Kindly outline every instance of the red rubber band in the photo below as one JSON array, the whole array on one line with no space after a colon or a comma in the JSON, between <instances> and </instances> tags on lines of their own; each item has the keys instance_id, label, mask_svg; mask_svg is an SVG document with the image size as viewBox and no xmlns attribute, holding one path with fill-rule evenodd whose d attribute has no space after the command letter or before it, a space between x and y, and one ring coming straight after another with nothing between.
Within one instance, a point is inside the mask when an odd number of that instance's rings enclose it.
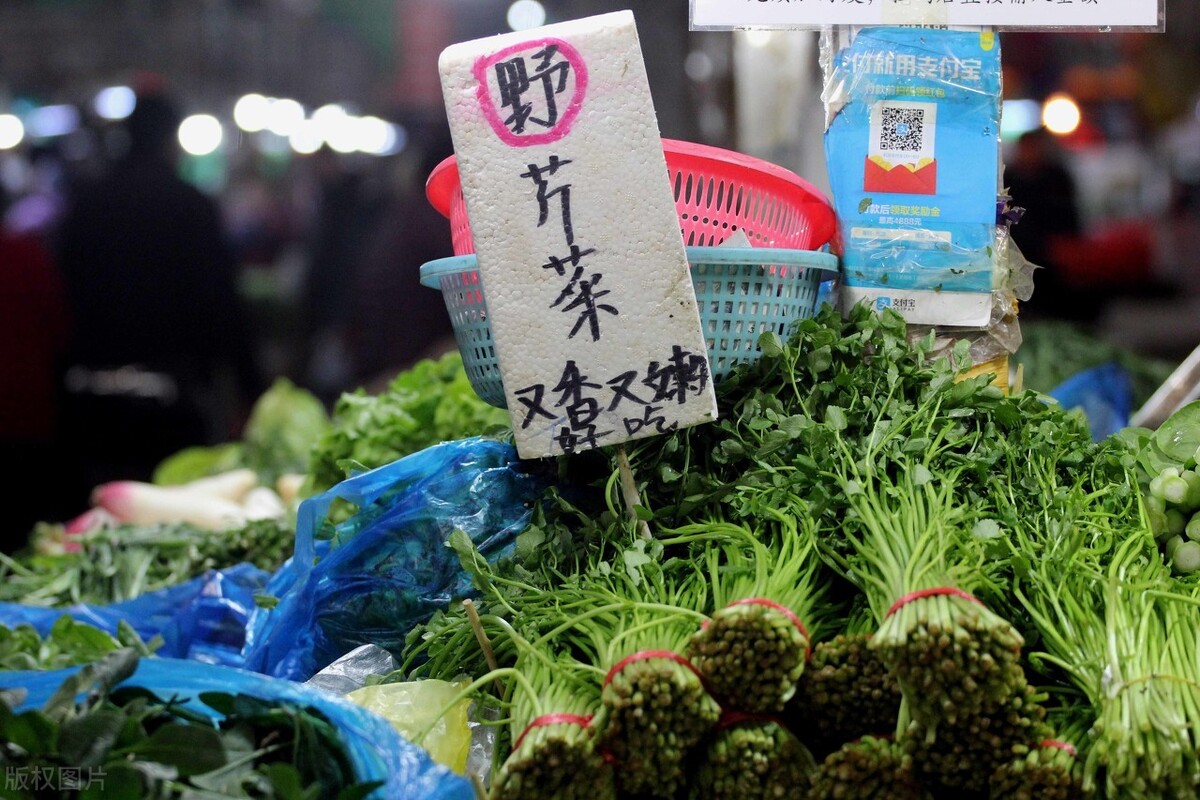
<instances>
[{"instance_id":1,"label":"red rubber band","mask_svg":"<svg viewBox=\"0 0 1200 800\"><path fill-rule=\"evenodd\" d=\"M615 675L632 663L659 658L668 659L685 667L695 675L703 684L704 678L690 661L677 653L667 650L647 650L634 653L621 660L609 670L602 684L602 689L608 686Z\"/></svg>"},{"instance_id":2,"label":"red rubber band","mask_svg":"<svg viewBox=\"0 0 1200 800\"><path fill-rule=\"evenodd\" d=\"M918 599L935 596L951 596L958 597L983 606L983 602L969 593L953 587L938 587L913 592L902 597L895 602L885 615L885 619L891 616L906 605Z\"/></svg>"},{"instance_id":3,"label":"red rubber band","mask_svg":"<svg viewBox=\"0 0 1200 800\"><path fill-rule=\"evenodd\" d=\"M592 715L583 716L566 713L552 713L540 716L531 721L517 738L513 747L514 751L518 749L528 733L537 728L546 727L557 724L574 724L585 728L589 726L593 718Z\"/></svg>"},{"instance_id":4,"label":"red rubber band","mask_svg":"<svg viewBox=\"0 0 1200 800\"><path fill-rule=\"evenodd\" d=\"M765 598L747 598L730 603L728 607L744 605L760 605L779 612L787 618L799 630L806 642L806 661L810 659L812 649L810 636L804 624L792 610L778 603Z\"/></svg>"},{"instance_id":5,"label":"red rubber band","mask_svg":"<svg viewBox=\"0 0 1200 800\"><path fill-rule=\"evenodd\" d=\"M1072 757L1077 757L1077 749L1073 744L1061 740L1053 739L1046 739L1041 742L1040 746L1044 748L1056 749L1061 750L1067 753Z\"/></svg>"}]
</instances>

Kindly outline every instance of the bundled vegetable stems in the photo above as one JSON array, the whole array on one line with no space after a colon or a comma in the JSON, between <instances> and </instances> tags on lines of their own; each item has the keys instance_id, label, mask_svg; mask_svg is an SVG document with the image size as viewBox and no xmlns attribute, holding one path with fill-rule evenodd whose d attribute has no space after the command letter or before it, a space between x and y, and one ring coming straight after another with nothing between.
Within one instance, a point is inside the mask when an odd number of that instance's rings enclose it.
<instances>
[{"instance_id":1,"label":"bundled vegetable stems","mask_svg":"<svg viewBox=\"0 0 1200 800\"><path fill-rule=\"evenodd\" d=\"M972 578L970 564L950 560L956 553L960 559L968 552L962 542L967 511L953 497L952 476L936 484L928 469L918 464L900 463L889 465L895 479L880 471L864 475L848 459L851 469L841 479L854 517L863 532L848 533L856 554L845 562L851 577L865 589L880 625L871 642L896 675L911 715L934 735L939 724L977 715L1023 689L1026 681L1019 660L1022 640L1017 630L954 584Z\"/></svg>"},{"instance_id":2,"label":"bundled vegetable stems","mask_svg":"<svg viewBox=\"0 0 1200 800\"><path fill-rule=\"evenodd\" d=\"M511 720L512 751L492 780L491 795L494 800L540 800L547 797L585 800L614 800L616 791L612 768L596 745L595 729L590 725L600 704L600 689L593 681L581 680L578 672L560 659L550 659L540 653L530 652L518 661L517 669L525 678L516 688L512 703Z\"/></svg>"},{"instance_id":3,"label":"bundled vegetable stems","mask_svg":"<svg viewBox=\"0 0 1200 800\"><path fill-rule=\"evenodd\" d=\"M1026 754L1000 767L994 772L990 782L989 793L990 800L1076 800L1083 797L1081 765L1077 761L1075 748L1068 743L1055 740L1046 740Z\"/></svg>"},{"instance_id":4,"label":"bundled vegetable stems","mask_svg":"<svg viewBox=\"0 0 1200 800\"><path fill-rule=\"evenodd\" d=\"M894 732L901 707L901 696L899 684L878 651L870 646L872 626L867 616L856 616L843 632L830 639L816 644L795 696L788 704L787 714L810 746L826 750L868 735L885 735Z\"/></svg>"},{"instance_id":5,"label":"bundled vegetable stems","mask_svg":"<svg viewBox=\"0 0 1200 800\"><path fill-rule=\"evenodd\" d=\"M705 567L702 579L708 582L715 610L688 643L687 654L724 708L751 713L776 713L783 710L804 671L812 642L809 630L824 594L818 588L819 557L812 536L799 533L797 518L772 509L772 526L764 525L756 532L735 524L719 522L694 524L674 531L675 537L662 540L668 545L689 542L701 545L693 551L693 560Z\"/></svg>"},{"instance_id":6,"label":"bundled vegetable stems","mask_svg":"<svg viewBox=\"0 0 1200 800\"><path fill-rule=\"evenodd\" d=\"M800 323L790 341L765 336L762 359L719 386L721 421L641 442L631 449L642 498L636 512L658 532L655 539L640 539L613 505L588 511L587 491L551 493L520 555L488 589L485 625L500 638L508 622L544 656L520 659L512 678L559 685L538 673L550 662L574 677L561 683L573 696L513 710L516 737L541 713L595 714L587 725L558 721L531 727L497 783L523 778L519 796L578 797L576 786L558 788L558 764L590 763L609 755L619 796L894 800L979 797L1057 800L1097 795L1142 800L1195 797L1200 791L1200 626L1194 625L1200 590L1171 577L1159 558L1122 442L1094 444L1083 420L1031 393L1007 396L983 378L961 379L967 349L956 346L953 358L930 360L934 340L909 341L903 319L856 308L845 321L834 310ZM440 635L415 644L443 676L479 657L455 616L446 614L429 627ZM1161 495L1190 502L1193 442L1179 472L1159 480ZM828 565L863 594L853 602L818 569ZM569 767L604 794L606 781L584 767ZM1033 631L1038 652L1022 655L1022 633ZM1037 669L1048 688L1030 686L1025 668ZM799 743L772 714L781 714L804 739ZM834 625L826 617L848 607L850 619ZM601 478L591 501L613 493ZM514 649L497 641L497 650L511 665ZM525 764L543 746L544 767ZM806 744L824 757L814 769Z\"/></svg>"},{"instance_id":7,"label":"bundled vegetable stems","mask_svg":"<svg viewBox=\"0 0 1200 800\"><path fill-rule=\"evenodd\" d=\"M826 757L812 778L811 786L807 796L808 800L827 800L832 797L841 800L923 800L928 796L921 786L914 771L912 758L896 743L888 739L871 736L867 736L846 744Z\"/></svg>"},{"instance_id":8,"label":"bundled vegetable stems","mask_svg":"<svg viewBox=\"0 0 1200 800\"><path fill-rule=\"evenodd\" d=\"M724 718L706 748L688 795L690 800L745 800L749 798L782 798L803 796L808 787L815 764L809 750L779 721L764 717L734 713Z\"/></svg>"},{"instance_id":9,"label":"bundled vegetable stems","mask_svg":"<svg viewBox=\"0 0 1200 800\"><path fill-rule=\"evenodd\" d=\"M706 689L696 668L681 655L702 615L684 610L704 603L682 597L687 588L661 596L662 606L644 605L579 621L573 634L582 650L590 652L590 662L603 671L601 706L595 721L602 746L616 761L618 787L623 793L671 799L687 785L687 756L717 723L721 709Z\"/></svg>"},{"instance_id":10,"label":"bundled vegetable stems","mask_svg":"<svg viewBox=\"0 0 1200 800\"><path fill-rule=\"evenodd\" d=\"M1024 578L1018 592L1041 634L1045 650L1033 658L1062 672L1084 692L1097 714L1090 736L1078 745L1084 751L1082 789L1088 793L1102 788L1107 796L1150 800L1194 796L1200 791L1200 684L1196 680L1198 657L1195 598L1170 591L1169 578L1148 530L1118 543L1116 530L1066 528L1060 536L1042 538L1043 548L1025 532L1016 541L1038 553L1034 567ZM1116 548L1111 564L1103 566L1095 561L1096 545ZM1084 537L1096 537L1100 541L1085 544Z\"/></svg>"}]
</instances>

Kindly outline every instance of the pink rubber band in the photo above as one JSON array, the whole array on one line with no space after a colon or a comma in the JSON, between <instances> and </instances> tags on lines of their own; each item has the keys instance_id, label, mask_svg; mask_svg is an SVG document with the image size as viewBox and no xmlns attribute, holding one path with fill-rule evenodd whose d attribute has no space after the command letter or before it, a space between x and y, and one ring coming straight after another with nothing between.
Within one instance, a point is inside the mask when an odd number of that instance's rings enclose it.
<instances>
[{"instance_id":1,"label":"pink rubber band","mask_svg":"<svg viewBox=\"0 0 1200 800\"><path fill-rule=\"evenodd\" d=\"M1044 748L1061 750L1067 753L1072 757L1077 757L1077 750L1075 746L1068 742L1055 739L1045 739L1039 745Z\"/></svg>"},{"instance_id":2,"label":"pink rubber band","mask_svg":"<svg viewBox=\"0 0 1200 800\"><path fill-rule=\"evenodd\" d=\"M953 587L939 587L912 592L902 597L895 602L885 615L885 619L891 616L906 605L918 599L935 596L952 596L961 598L982 606L984 605L979 599L964 591Z\"/></svg>"},{"instance_id":3,"label":"pink rubber band","mask_svg":"<svg viewBox=\"0 0 1200 800\"><path fill-rule=\"evenodd\" d=\"M728 607L747 605L758 605L770 608L783 614L799 630L806 642L806 661L810 659L812 649L810 636L804 624L792 610L778 603L765 598L748 598L730 603Z\"/></svg>"},{"instance_id":4,"label":"pink rubber band","mask_svg":"<svg viewBox=\"0 0 1200 800\"><path fill-rule=\"evenodd\" d=\"M546 727L557 724L574 724L585 728L589 726L593 718L591 715L583 716L566 713L552 713L540 716L531 721L517 738L513 747L514 751L519 748L528 733L537 728Z\"/></svg>"},{"instance_id":5,"label":"pink rubber band","mask_svg":"<svg viewBox=\"0 0 1200 800\"><path fill-rule=\"evenodd\" d=\"M614 676L630 664L641 661L661 658L673 661L684 666L703 682L704 678L690 661L673 651L665 650L647 650L634 653L621 660L609 670L602 684L602 688L607 687L612 680Z\"/></svg>"}]
</instances>

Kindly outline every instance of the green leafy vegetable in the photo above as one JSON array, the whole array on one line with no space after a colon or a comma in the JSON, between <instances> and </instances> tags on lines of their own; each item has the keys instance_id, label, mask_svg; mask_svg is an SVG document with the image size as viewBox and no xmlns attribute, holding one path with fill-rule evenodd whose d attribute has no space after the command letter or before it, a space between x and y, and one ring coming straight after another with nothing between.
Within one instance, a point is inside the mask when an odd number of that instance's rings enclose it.
<instances>
[{"instance_id":1,"label":"green leafy vegetable","mask_svg":"<svg viewBox=\"0 0 1200 800\"><path fill-rule=\"evenodd\" d=\"M68 677L43 708L17 711L0 699L0 762L7 770L6 799L29 800L51 796L35 782L10 780L17 775L60 774L68 769L80 777L81 797L176 798L224 797L287 800L317 800L321 798L362 798L377 786L358 783L338 730L316 709L238 694L210 693L199 698L222 716L218 723L171 700L165 701L144 688L116 686L133 675L138 655L132 650L117 650Z\"/></svg>"},{"instance_id":2,"label":"green leafy vegetable","mask_svg":"<svg viewBox=\"0 0 1200 800\"><path fill-rule=\"evenodd\" d=\"M312 449L330 427L329 418L324 406L315 395L293 384L285 378L278 378L270 388L256 400L242 434L242 441L207 447L189 447L169 457L159 464L153 476L153 482L163 485L177 485L242 467L252 468L258 474L260 483L272 487L282 474L307 474Z\"/></svg>"},{"instance_id":3,"label":"green leafy vegetable","mask_svg":"<svg viewBox=\"0 0 1200 800\"><path fill-rule=\"evenodd\" d=\"M309 488L314 492L322 491L346 479L350 471L376 468L437 443L480 435L499 435L508 431L508 412L485 404L470 386L461 358L456 352L435 360L424 360L396 377L381 395L369 395L362 390L343 394L335 405L332 426L321 439L314 452L309 477Z\"/></svg>"},{"instance_id":4,"label":"green leafy vegetable","mask_svg":"<svg viewBox=\"0 0 1200 800\"><path fill-rule=\"evenodd\" d=\"M267 570L276 570L291 554L295 533L285 522L259 519L239 529L212 531L186 524L137 526L125 525L71 537L79 550L50 552L48 547L35 548L32 554L15 558L0 553L0 601L57 607L81 603L104 605L129 599L194 578L211 569L223 569L246 561ZM46 539L60 545L65 539L59 526L39 525L33 540Z\"/></svg>"},{"instance_id":5,"label":"green leafy vegetable","mask_svg":"<svg viewBox=\"0 0 1200 800\"><path fill-rule=\"evenodd\" d=\"M103 631L65 615L58 619L43 638L33 626L25 624L11 628L0 625L0 670L53 670L95 661L112 652L125 647L132 648L140 655L150 655L162 642L158 637L145 644L132 627L122 620L114 637Z\"/></svg>"}]
</instances>

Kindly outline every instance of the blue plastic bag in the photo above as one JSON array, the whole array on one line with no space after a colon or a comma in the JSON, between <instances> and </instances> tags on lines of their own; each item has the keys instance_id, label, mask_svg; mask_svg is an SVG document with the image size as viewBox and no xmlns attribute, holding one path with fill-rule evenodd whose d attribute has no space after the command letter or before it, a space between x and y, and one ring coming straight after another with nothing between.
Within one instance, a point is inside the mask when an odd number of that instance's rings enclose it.
<instances>
[{"instance_id":1,"label":"blue plastic bag","mask_svg":"<svg viewBox=\"0 0 1200 800\"><path fill-rule=\"evenodd\" d=\"M1077 373L1060 384L1048 393L1067 409L1081 408L1086 416L1094 441L1100 441L1128 426L1133 403L1133 394L1131 377L1125 369L1112 361Z\"/></svg>"},{"instance_id":2,"label":"blue plastic bag","mask_svg":"<svg viewBox=\"0 0 1200 800\"><path fill-rule=\"evenodd\" d=\"M198 695L206 692L239 693L270 701L284 701L313 707L322 713L338 728L357 777L361 782L384 781L383 785L369 796L375 800L473 800L475 792L468 781L432 761L426 752L403 739L391 724L379 716L342 699L312 687L227 667L180 660L151 658L139 661L136 673L120 685L146 688L165 700L172 697L187 698L186 707L218 720L221 715L198 700ZM20 672L0 673L0 689L25 689L27 694L16 709L42 706L75 669L47 672Z\"/></svg>"},{"instance_id":3,"label":"blue plastic bag","mask_svg":"<svg viewBox=\"0 0 1200 800\"><path fill-rule=\"evenodd\" d=\"M244 667L279 677L304 681L331 662L363 644L375 644L399 656L408 630L457 597L470 594L470 582L446 541L456 529L468 534L484 556L492 560L509 550L530 519L532 504L544 488L540 479L520 470L515 450L509 444L476 438L437 445L379 468L355 476L300 505L295 555L271 580L264 592L280 599L275 608L254 611L246 640ZM356 515L330 530L326 523L332 503L341 498L358 507Z\"/></svg>"},{"instance_id":4,"label":"blue plastic bag","mask_svg":"<svg viewBox=\"0 0 1200 800\"><path fill-rule=\"evenodd\" d=\"M240 664L246 627L255 604L254 595L264 589L271 575L247 562L222 571L210 570L201 576L181 584L108 606L80 605L57 609L0 602L0 625L11 627L29 623L44 637L56 621L65 615L115 635L119 622L126 621L146 642L157 635L163 636L163 645L156 653L162 657L188 658L211 663Z\"/></svg>"}]
</instances>

